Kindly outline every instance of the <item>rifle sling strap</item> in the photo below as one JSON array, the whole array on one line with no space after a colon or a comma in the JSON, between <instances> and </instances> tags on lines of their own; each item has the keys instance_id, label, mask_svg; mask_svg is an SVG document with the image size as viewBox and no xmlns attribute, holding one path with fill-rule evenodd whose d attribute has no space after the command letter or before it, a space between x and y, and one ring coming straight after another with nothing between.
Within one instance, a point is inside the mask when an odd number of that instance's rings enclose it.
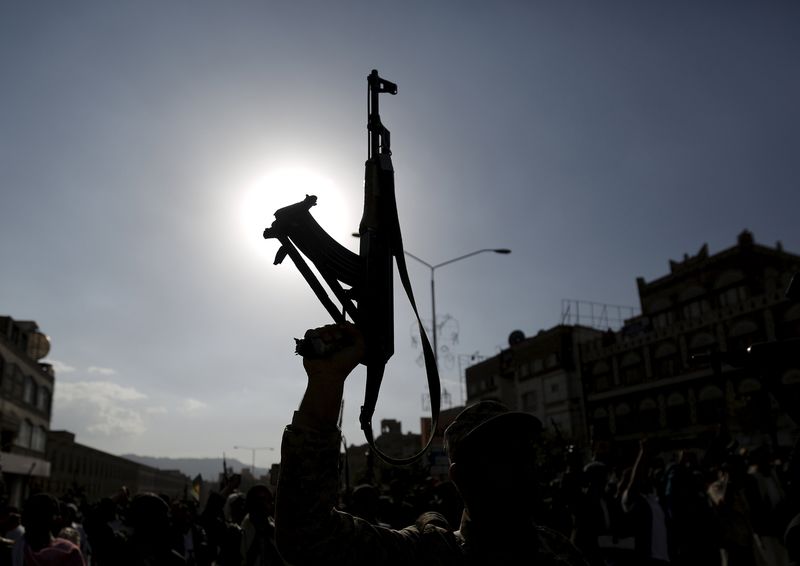
<instances>
[{"instance_id":1,"label":"rifle sling strap","mask_svg":"<svg viewBox=\"0 0 800 566\"><path fill-rule=\"evenodd\" d=\"M375 445L371 422L377 402L378 388L367 387L364 404L361 408L360 422L370 449L382 460L391 465L408 465L421 458L430 447L437 430L439 417L441 393L437 362L425 329L418 312L407 270L403 248L398 225L396 231L396 237L393 255L395 259L402 284L416 318L422 343L424 359L431 404L431 424L427 442L420 451L407 458L397 458L387 455ZM371 380L377 379L376 383L380 383L385 363L378 367L374 364L367 365L367 380L369 385Z\"/></svg>"}]
</instances>

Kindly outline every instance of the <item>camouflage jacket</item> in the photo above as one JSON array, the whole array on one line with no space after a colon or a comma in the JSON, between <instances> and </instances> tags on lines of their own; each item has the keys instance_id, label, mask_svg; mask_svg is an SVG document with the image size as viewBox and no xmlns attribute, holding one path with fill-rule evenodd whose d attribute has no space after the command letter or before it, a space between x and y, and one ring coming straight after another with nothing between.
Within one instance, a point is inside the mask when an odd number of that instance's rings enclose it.
<instances>
[{"instance_id":1,"label":"camouflage jacket","mask_svg":"<svg viewBox=\"0 0 800 566\"><path fill-rule=\"evenodd\" d=\"M579 552L565 537L548 529L532 526L529 535L511 548L499 548L495 541L482 540L479 532L463 521L459 531L453 532L431 524L411 526L398 530L372 525L361 519L335 509L338 495L338 456L341 432L337 429L321 432L290 424L283 434L280 478L278 484L276 506L276 543L285 560L295 566L327 565L370 566L399 566L414 565L437 566L466 566L490 564L521 564L543 566L586 565Z\"/></svg>"}]
</instances>

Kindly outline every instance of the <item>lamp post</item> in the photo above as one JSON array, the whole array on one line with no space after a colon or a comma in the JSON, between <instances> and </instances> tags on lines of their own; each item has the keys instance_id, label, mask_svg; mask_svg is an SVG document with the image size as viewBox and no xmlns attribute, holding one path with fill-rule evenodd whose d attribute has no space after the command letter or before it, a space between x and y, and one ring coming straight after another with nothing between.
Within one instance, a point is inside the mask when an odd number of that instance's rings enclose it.
<instances>
[{"instance_id":1,"label":"lamp post","mask_svg":"<svg viewBox=\"0 0 800 566\"><path fill-rule=\"evenodd\" d=\"M234 446L233 449L252 450L252 465L251 472L254 478L256 476L255 461L255 452L258 450L267 450L274 451L274 447L260 447L238 446Z\"/></svg>"},{"instance_id":2,"label":"lamp post","mask_svg":"<svg viewBox=\"0 0 800 566\"><path fill-rule=\"evenodd\" d=\"M437 264L431 264L407 251L403 251L406 255L428 267L430 271L432 314L433 342L434 357L438 366L438 348L436 318L435 295L435 271L436 269L473 256L479 254L489 252L500 254L510 254L512 250L504 248L490 249L480 249L451 259Z\"/></svg>"}]
</instances>

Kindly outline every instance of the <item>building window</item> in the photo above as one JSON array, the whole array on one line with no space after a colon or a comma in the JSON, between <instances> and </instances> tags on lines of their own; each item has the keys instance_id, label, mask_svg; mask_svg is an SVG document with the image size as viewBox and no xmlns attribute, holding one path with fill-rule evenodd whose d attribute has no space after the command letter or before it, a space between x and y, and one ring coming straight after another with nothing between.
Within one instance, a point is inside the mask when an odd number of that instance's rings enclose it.
<instances>
[{"instance_id":1,"label":"building window","mask_svg":"<svg viewBox=\"0 0 800 566\"><path fill-rule=\"evenodd\" d=\"M710 332L702 332L692 336L688 345L689 355L704 354L718 349L717 343L715 338Z\"/></svg>"},{"instance_id":2,"label":"building window","mask_svg":"<svg viewBox=\"0 0 800 566\"><path fill-rule=\"evenodd\" d=\"M653 328L657 329L666 328L672 325L674 321L674 319L672 311L665 311L652 316L652 320Z\"/></svg>"},{"instance_id":3,"label":"building window","mask_svg":"<svg viewBox=\"0 0 800 566\"><path fill-rule=\"evenodd\" d=\"M46 438L46 432L44 428L40 426L37 426L32 429L31 449L41 452L45 452Z\"/></svg>"},{"instance_id":4,"label":"building window","mask_svg":"<svg viewBox=\"0 0 800 566\"><path fill-rule=\"evenodd\" d=\"M611 381L610 377L611 373L611 368L604 360L596 363L592 366L591 373L592 378L590 382L593 386L594 391L598 392L607 391L610 387Z\"/></svg>"},{"instance_id":5,"label":"building window","mask_svg":"<svg viewBox=\"0 0 800 566\"><path fill-rule=\"evenodd\" d=\"M659 413L657 403L651 398L646 398L639 404L639 427L644 431L651 432L659 429Z\"/></svg>"},{"instance_id":6,"label":"building window","mask_svg":"<svg viewBox=\"0 0 800 566\"><path fill-rule=\"evenodd\" d=\"M633 427L633 423L630 406L626 403L621 403L615 407L615 413L616 433L624 435L632 432Z\"/></svg>"},{"instance_id":7,"label":"building window","mask_svg":"<svg viewBox=\"0 0 800 566\"><path fill-rule=\"evenodd\" d=\"M609 424L608 413L602 408L596 408L592 415L592 433L593 439L604 438L609 438Z\"/></svg>"},{"instance_id":8,"label":"building window","mask_svg":"<svg viewBox=\"0 0 800 566\"><path fill-rule=\"evenodd\" d=\"M721 422L724 417L724 397L721 389L714 385L710 385L701 390L698 395L697 410L697 415L698 421L702 424L716 424Z\"/></svg>"},{"instance_id":9,"label":"building window","mask_svg":"<svg viewBox=\"0 0 800 566\"><path fill-rule=\"evenodd\" d=\"M800 304L796 304L788 309L783 315L778 327L778 339L784 339L794 337L800 335Z\"/></svg>"},{"instance_id":10,"label":"building window","mask_svg":"<svg viewBox=\"0 0 800 566\"><path fill-rule=\"evenodd\" d=\"M523 394L521 398L522 404L522 410L526 412L537 412L538 408L538 399L536 391L530 391Z\"/></svg>"},{"instance_id":11,"label":"building window","mask_svg":"<svg viewBox=\"0 0 800 566\"><path fill-rule=\"evenodd\" d=\"M659 345L654 352L654 372L656 378L666 378L671 377L677 374L679 368L678 363L678 351L674 344L670 342L666 342Z\"/></svg>"},{"instance_id":12,"label":"building window","mask_svg":"<svg viewBox=\"0 0 800 566\"><path fill-rule=\"evenodd\" d=\"M37 408L44 412L49 413L50 409L51 398L51 394L48 388L43 386L38 387L37 402Z\"/></svg>"},{"instance_id":13,"label":"building window","mask_svg":"<svg viewBox=\"0 0 800 566\"><path fill-rule=\"evenodd\" d=\"M32 377L26 376L24 379L24 384L23 401L31 405L34 405L36 400L36 385Z\"/></svg>"},{"instance_id":14,"label":"building window","mask_svg":"<svg viewBox=\"0 0 800 566\"><path fill-rule=\"evenodd\" d=\"M689 408L683 395L674 391L667 399L666 415L668 428L672 430L679 430L689 425Z\"/></svg>"},{"instance_id":15,"label":"building window","mask_svg":"<svg viewBox=\"0 0 800 566\"><path fill-rule=\"evenodd\" d=\"M637 353L630 352L623 357L620 364L620 376L624 385L632 385L640 383L644 380L644 369L641 357Z\"/></svg>"},{"instance_id":16,"label":"building window","mask_svg":"<svg viewBox=\"0 0 800 566\"><path fill-rule=\"evenodd\" d=\"M728 350L736 352L745 351L748 347L762 338L758 325L751 320L745 319L736 322L729 331L727 340Z\"/></svg>"},{"instance_id":17,"label":"building window","mask_svg":"<svg viewBox=\"0 0 800 566\"><path fill-rule=\"evenodd\" d=\"M16 445L23 447L29 448L31 444L32 426L31 422L24 418L20 423L17 436L15 442Z\"/></svg>"},{"instance_id":18,"label":"building window","mask_svg":"<svg viewBox=\"0 0 800 566\"><path fill-rule=\"evenodd\" d=\"M705 299L698 300L692 301L684 305L682 311L684 320L693 320L700 319L711 310L709 302Z\"/></svg>"},{"instance_id":19,"label":"building window","mask_svg":"<svg viewBox=\"0 0 800 566\"><path fill-rule=\"evenodd\" d=\"M725 307L731 306L746 301L748 297L747 287L743 286L737 286L725 290L720 293L718 297L720 306Z\"/></svg>"},{"instance_id":20,"label":"building window","mask_svg":"<svg viewBox=\"0 0 800 566\"><path fill-rule=\"evenodd\" d=\"M543 369L543 360L541 359L534 359L533 362L533 371L534 373L541 372Z\"/></svg>"}]
</instances>

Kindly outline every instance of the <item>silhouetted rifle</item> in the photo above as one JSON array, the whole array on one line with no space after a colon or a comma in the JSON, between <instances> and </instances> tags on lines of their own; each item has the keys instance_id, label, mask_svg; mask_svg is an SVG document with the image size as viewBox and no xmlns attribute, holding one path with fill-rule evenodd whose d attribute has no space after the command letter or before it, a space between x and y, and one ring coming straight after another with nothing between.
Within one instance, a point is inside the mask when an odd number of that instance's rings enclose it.
<instances>
[{"instance_id":1,"label":"silhouetted rifle","mask_svg":"<svg viewBox=\"0 0 800 566\"><path fill-rule=\"evenodd\" d=\"M397 85L381 78L374 69L368 77L368 158L365 165L365 192L363 213L359 229L360 253L355 254L338 243L325 232L310 214L310 208L316 204L317 196L309 195L302 201L277 210L273 224L264 231L264 238L277 238L281 245L273 264L280 264L288 255L336 323L344 323L349 315L365 339L367 376L364 404L361 408L360 423L371 449L385 462L398 465L409 464L421 457L429 447L437 427L440 405L440 386L436 360L418 313L406 267L395 197L393 168L391 158L390 133L381 122L379 111L379 95L383 93L397 94ZM414 456L400 459L387 456L375 446L371 424L386 364L394 352L393 281L393 260L397 265L400 279L417 319L421 336L431 402L431 431L427 445ZM331 345L313 339L297 341L296 352L305 357L322 357L330 353ZM303 255L311 261L342 307L335 304L304 259Z\"/></svg>"}]
</instances>

